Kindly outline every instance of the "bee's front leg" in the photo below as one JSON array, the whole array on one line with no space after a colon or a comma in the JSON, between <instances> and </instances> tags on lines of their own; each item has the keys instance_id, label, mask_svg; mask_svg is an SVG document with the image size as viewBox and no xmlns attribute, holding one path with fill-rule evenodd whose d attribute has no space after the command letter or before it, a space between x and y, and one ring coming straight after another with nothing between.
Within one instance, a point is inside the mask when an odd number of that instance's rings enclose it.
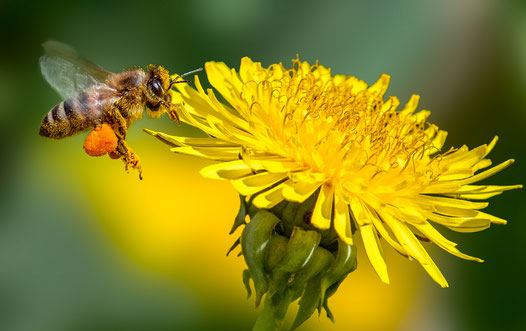
<instances>
[{"instance_id":1,"label":"bee's front leg","mask_svg":"<svg viewBox=\"0 0 526 331\"><path fill-rule=\"evenodd\" d=\"M166 100L160 101L161 105L165 108L168 115L172 121L177 121L178 124L181 125L181 121L179 118L179 114L176 112L184 106L184 102L178 102L176 103L172 102L172 99L170 94L168 94L166 98Z\"/></svg>"},{"instance_id":2,"label":"bee's front leg","mask_svg":"<svg viewBox=\"0 0 526 331\"><path fill-rule=\"evenodd\" d=\"M163 105L167 108L167 112L171 120L176 120L180 126L180 120L177 110L181 109L184 105L184 103L173 103L170 101L168 102L164 102Z\"/></svg>"}]
</instances>

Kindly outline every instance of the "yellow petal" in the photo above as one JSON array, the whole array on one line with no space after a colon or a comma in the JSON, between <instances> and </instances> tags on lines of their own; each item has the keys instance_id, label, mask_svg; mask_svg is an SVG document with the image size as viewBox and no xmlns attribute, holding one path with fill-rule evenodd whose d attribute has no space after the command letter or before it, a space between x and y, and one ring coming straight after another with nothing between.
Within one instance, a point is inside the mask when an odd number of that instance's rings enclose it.
<instances>
[{"instance_id":1,"label":"yellow petal","mask_svg":"<svg viewBox=\"0 0 526 331\"><path fill-rule=\"evenodd\" d=\"M215 147L219 148L226 147L240 147L240 145L229 142L215 138L196 138L177 136L168 135L160 132L156 132L146 129L142 129L146 132L155 136L160 139L164 142L175 147L184 146L207 147Z\"/></svg>"},{"instance_id":2,"label":"yellow petal","mask_svg":"<svg viewBox=\"0 0 526 331\"><path fill-rule=\"evenodd\" d=\"M418 261L435 281L443 287L448 287L448 283L436 265L426 251L420 242L409 228L404 224L390 215L389 213L381 212L381 216L389 225L395 236L407 253Z\"/></svg>"},{"instance_id":3,"label":"yellow petal","mask_svg":"<svg viewBox=\"0 0 526 331\"><path fill-rule=\"evenodd\" d=\"M448 168L439 176L439 180L452 180L461 179L470 176L472 176L475 170L474 166L482 160L487 153L487 146L483 145L469 151L465 151L462 149L450 155L445 157L441 159L441 164Z\"/></svg>"},{"instance_id":4,"label":"yellow petal","mask_svg":"<svg viewBox=\"0 0 526 331\"><path fill-rule=\"evenodd\" d=\"M474 202L466 200L452 198L429 196L421 195L412 199L412 200L420 204L425 205L431 205L436 208L445 207L450 207L468 209L482 209L488 206L488 203L484 202Z\"/></svg>"},{"instance_id":5,"label":"yellow petal","mask_svg":"<svg viewBox=\"0 0 526 331\"><path fill-rule=\"evenodd\" d=\"M367 255L373 267L381 279L384 283L389 284L389 279L385 262L379 243L378 237L374 228L372 224L367 224L359 227L362 238Z\"/></svg>"},{"instance_id":6,"label":"yellow petal","mask_svg":"<svg viewBox=\"0 0 526 331\"><path fill-rule=\"evenodd\" d=\"M359 226L363 226L367 224L371 224L373 222L367 216L364 209L363 208L361 202L358 197L354 197L350 199L350 201L349 205L354 219L357 223Z\"/></svg>"},{"instance_id":7,"label":"yellow petal","mask_svg":"<svg viewBox=\"0 0 526 331\"><path fill-rule=\"evenodd\" d=\"M424 123L426 119L430 116L431 112L427 110L422 110L415 114L414 114L412 118L414 118L417 124L418 123Z\"/></svg>"},{"instance_id":8,"label":"yellow petal","mask_svg":"<svg viewBox=\"0 0 526 331\"><path fill-rule=\"evenodd\" d=\"M194 89L187 84L176 84L179 93L175 92L171 94L178 99L182 99L185 104L180 110L181 119L191 117L206 117L206 114L213 114L217 113L213 106L210 104L209 100L204 91L201 85L199 77L196 74L195 79L195 85L198 90Z\"/></svg>"},{"instance_id":9,"label":"yellow petal","mask_svg":"<svg viewBox=\"0 0 526 331\"><path fill-rule=\"evenodd\" d=\"M501 218L485 213L478 211L476 211L476 218L482 218L489 219L491 223L496 224L500 224L504 225L507 224L507 221Z\"/></svg>"},{"instance_id":10,"label":"yellow petal","mask_svg":"<svg viewBox=\"0 0 526 331\"><path fill-rule=\"evenodd\" d=\"M305 201L309 197L320 187L321 183L309 183L301 182L289 181L283 190L283 195L288 201L301 202Z\"/></svg>"},{"instance_id":11,"label":"yellow petal","mask_svg":"<svg viewBox=\"0 0 526 331\"><path fill-rule=\"evenodd\" d=\"M380 114L381 115L388 111L392 109L396 109L399 106L400 102L398 98L396 97L389 97L388 101L384 103L381 109Z\"/></svg>"},{"instance_id":12,"label":"yellow petal","mask_svg":"<svg viewBox=\"0 0 526 331\"><path fill-rule=\"evenodd\" d=\"M315 226L320 229L329 229L331 224L331 220L333 203L334 190L333 186L326 185L322 185L317 201L312 214L311 223Z\"/></svg>"},{"instance_id":13,"label":"yellow petal","mask_svg":"<svg viewBox=\"0 0 526 331\"><path fill-rule=\"evenodd\" d=\"M292 179L296 182L301 182L311 184L319 184L325 181L326 176L322 173L318 173L311 171L313 170L308 169L308 170L296 172L291 173L291 179Z\"/></svg>"},{"instance_id":14,"label":"yellow petal","mask_svg":"<svg viewBox=\"0 0 526 331\"><path fill-rule=\"evenodd\" d=\"M510 185L506 186L490 185L464 185L455 189L449 190L436 191L432 192L436 194L438 193L446 195L452 195L450 196L465 194L474 194L472 195L500 192L516 189L522 188L522 185Z\"/></svg>"},{"instance_id":15,"label":"yellow petal","mask_svg":"<svg viewBox=\"0 0 526 331\"><path fill-rule=\"evenodd\" d=\"M432 154L437 152L441 150L444 144L447 137L448 132L441 130L439 130L436 134L432 141L433 148L430 149L426 151L426 154Z\"/></svg>"},{"instance_id":16,"label":"yellow petal","mask_svg":"<svg viewBox=\"0 0 526 331\"><path fill-rule=\"evenodd\" d=\"M389 85L390 77L390 76L386 74L382 74L378 80L372 85L368 88L368 91L373 94L375 94L380 97L384 95Z\"/></svg>"},{"instance_id":17,"label":"yellow petal","mask_svg":"<svg viewBox=\"0 0 526 331\"><path fill-rule=\"evenodd\" d=\"M493 149L498 141L498 136L495 136L492 140L488 145L487 147L487 151L486 155L490 153Z\"/></svg>"},{"instance_id":18,"label":"yellow petal","mask_svg":"<svg viewBox=\"0 0 526 331\"><path fill-rule=\"evenodd\" d=\"M207 98L190 87L187 86L183 87L178 87L181 93L180 95L186 103L186 104L177 111L181 120L181 121L187 123L200 129L206 133L214 137L226 140L224 134L215 128L210 127L210 126L205 119L209 115L218 113L207 102ZM196 86L200 86L198 77L196 75ZM177 93L173 91L172 95L177 97Z\"/></svg>"},{"instance_id":19,"label":"yellow petal","mask_svg":"<svg viewBox=\"0 0 526 331\"><path fill-rule=\"evenodd\" d=\"M270 172L279 172L298 171L304 168L295 161L292 161L288 159L280 158L276 158L272 159L270 158L265 158L257 159L251 158L249 163L256 168L260 168L268 170Z\"/></svg>"},{"instance_id":20,"label":"yellow petal","mask_svg":"<svg viewBox=\"0 0 526 331\"><path fill-rule=\"evenodd\" d=\"M404 248L397 242L387 230L382 221L379 217L375 210L365 204L365 207L368 211L369 216L372 221L375 228L382 238L385 240L395 249L401 254L405 256L408 255Z\"/></svg>"},{"instance_id":21,"label":"yellow petal","mask_svg":"<svg viewBox=\"0 0 526 331\"><path fill-rule=\"evenodd\" d=\"M200 172L203 177L214 179L233 179L245 176L253 173L252 169L247 166L242 160L235 160L237 161L225 162L212 165L202 168Z\"/></svg>"},{"instance_id":22,"label":"yellow petal","mask_svg":"<svg viewBox=\"0 0 526 331\"><path fill-rule=\"evenodd\" d=\"M273 207L280 202L284 200L282 192L284 186L285 185L281 184L267 191L263 192L259 194L253 199L252 203L258 208L263 208L268 209Z\"/></svg>"},{"instance_id":23,"label":"yellow petal","mask_svg":"<svg viewBox=\"0 0 526 331\"><path fill-rule=\"evenodd\" d=\"M461 180L474 175L474 168L468 167L470 168L452 169L447 171L440 175L438 178L439 181L446 181Z\"/></svg>"},{"instance_id":24,"label":"yellow petal","mask_svg":"<svg viewBox=\"0 0 526 331\"><path fill-rule=\"evenodd\" d=\"M206 116L206 121L209 128L208 131L215 132L220 132L217 134L210 134L213 136L242 145L259 146L260 142L252 134L233 125L230 122L210 114Z\"/></svg>"},{"instance_id":25,"label":"yellow petal","mask_svg":"<svg viewBox=\"0 0 526 331\"><path fill-rule=\"evenodd\" d=\"M429 224L423 225L414 225L420 231L428 238L436 244L451 254L464 259L480 262L484 262L481 259L467 255L462 253L457 249L455 247L457 244L448 240L439 233L434 227Z\"/></svg>"},{"instance_id":26,"label":"yellow petal","mask_svg":"<svg viewBox=\"0 0 526 331\"><path fill-rule=\"evenodd\" d=\"M239 72L240 77L243 82L253 81L253 72L258 71L256 70L261 69L261 64L257 62L253 62L249 57L242 57Z\"/></svg>"},{"instance_id":27,"label":"yellow petal","mask_svg":"<svg viewBox=\"0 0 526 331\"><path fill-rule=\"evenodd\" d=\"M455 231L460 232L475 232L483 230L490 227L491 221L487 218L472 218L450 217L433 213L426 213L426 217L433 222L441 224Z\"/></svg>"},{"instance_id":28,"label":"yellow petal","mask_svg":"<svg viewBox=\"0 0 526 331\"><path fill-rule=\"evenodd\" d=\"M504 192L502 191L495 191L497 192L471 194L447 194L447 196L463 199L478 200L485 200L497 195L498 195Z\"/></svg>"},{"instance_id":29,"label":"yellow petal","mask_svg":"<svg viewBox=\"0 0 526 331\"><path fill-rule=\"evenodd\" d=\"M404 108L404 109L400 111L405 115L408 115L413 113L416 109L418 105L420 97L419 95L412 95L410 98L410 99Z\"/></svg>"},{"instance_id":30,"label":"yellow petal","mask_svg":"<svg viewBox=\"0 0 526 331\"><path fill-rule=\"evenodd\" d=\"M238 160L239 151L239 147L233 148L225 148L203 147L192 147L186 146L184 147L179 147L171 148L170 151L183 154L200 157L202 158L224 162Z\"/></svg>"},{"instance_id":31,"label":"yellow petal","mask_svg":"<svg viewBox=\"0 0 526 331\"><path fill-rule=\"evenodd\" d=\"M441 214L448 216L459 217L472 218L477 217L477 216L479 212L476 210L460 208L450 207L441 206L437 206L435 211Z\"/></svg>"},{"instance_id":32,"label":"yellow petal","mask_svg":"<svg viewBox=\"0 0 526 331\"><path fill-rule=\"evenodd\" d=\"M473 171L475 172L481 169L487 168L488 167L492 165L492 161L489 159L482 159L482 160L477 163L477 164L473 166Z\"/></svg>"},{"instance_id":33,"label":"yellow petal","mask_svg":"<svg viewBox=\"0 0 526 331\"><path fill-rule=\"evenodd\" d=\"M265 172L243 177L238 179L230 180L235 189L241 194L247 196L252 195L263 190L281 180L288 177L286 173L273 173Z\"/></svg>"},{"instance_id":34,"label":"yellow petal","mask_svg":"<svg viewBox=\"0 0 526 331\"><path fill-rule=\"evenodd\" d=\"M340 239L344 241L348 245L353 245L353 243L350 220L350 216L348 206L339 196L338 194L334 194L334 228Z\"/></svg>"},{"instance_id":35,"label":"yellow petal","mask_svg":"<svg viewBox=\"0 0 526 331\"><path fill-rule=\"evenodd\" d=\"M249 123L236 112L229 107L223 104L216 98L215 94L212 89L208 89L207 93L209 101L212 107L217 110L218 114L214 115L224 121L228 121L232 125L243 130L248 131L250 127Z\"/></svg>"},{"instance_id":36,"label":"yellow petal","mask_svg":"<svg viewBox=\"0 0 526 331\"><path fill-rule=\"evenodd\" d=\"M373 226L371 216L367 211L365 206L359 198L353 197L350 204L351 209L354 220L358 223L367 255L373 267L384 283L389 283L386 265L382 255L381 246L379 246L378 237L376 231Z\"/></svg>"},{"instance_id":37,"label":"yellow petal","mask_svg":"<svg viewBox=\"0 0 526 331\"><path fill-rule=\"evenodd\" d=\"M222 62L212 62L214 61L205 63L205 70L206 70L208 79L213 87L217 89L220 93L230 104L234 105L235 101L235 96L239 94L242 84L239 80L236 74L232 72L226 64Z\"/></svg>"},{"instance_id":38,"label":"yellow petal","mask_svg":"<svg viewBox=\"0 0 526 331\"><path fill-rule=\"evenodd\" d=\"M489 228L490 226L490 222L487 224L476 227L480 224L481 219L474 219L473 222L468 221L464 223L466 226L457 227L449 226L448 227L450 230L461 233L470 233L482 231Z\"/></svg>"},{"instance_id":39,"label":"yellow petal","mask_svg":"<svg viewBox=\"0 0 526 331\"><path fill-rule=\"evenodd\" d=\"M473 176L472 177L461 180L460 182L462 185L469 184L480 181L497 173L514 163L514 159L511 159L480 173Z\"/></svg>"}]
</instances>

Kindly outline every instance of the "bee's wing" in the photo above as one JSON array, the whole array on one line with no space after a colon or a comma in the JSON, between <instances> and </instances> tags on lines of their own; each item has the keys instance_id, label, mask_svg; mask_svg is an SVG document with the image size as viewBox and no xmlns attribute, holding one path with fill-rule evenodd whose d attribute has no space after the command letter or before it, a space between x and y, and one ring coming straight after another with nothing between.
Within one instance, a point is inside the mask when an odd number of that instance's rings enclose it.
<instances>
[{"instance_id":1,"label":"bee's wing","mask_svg":"<svg viewBox=\"0 0 526 331\"><path fill-rule=\"evenodd\" d=\"M101 84L112 74L102 68L79 55L73 48L65 44L54 41L47 41L42 45L46 53L40 59L40 66L42 74L47 81L58 93L62 98L67 99L72 97L94 85Z\"/></svg>"}]
</instances>

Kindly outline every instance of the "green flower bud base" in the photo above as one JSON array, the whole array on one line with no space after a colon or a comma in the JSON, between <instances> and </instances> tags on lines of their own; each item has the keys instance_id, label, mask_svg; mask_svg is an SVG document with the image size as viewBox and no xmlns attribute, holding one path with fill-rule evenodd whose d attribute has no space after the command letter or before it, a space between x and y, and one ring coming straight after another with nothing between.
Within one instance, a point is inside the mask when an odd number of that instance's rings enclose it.
<instances>
[{"instance_id":1,"label":"green flower bud base","mask_svg":"<svg viewBox=\"0 0 526 331\"><path fill-rule=\"evenodd\" d=\"M349 273L355 270L357 265L355 247L346 244L339 239L333 230L318 230L309 223L317 196L315 194L302 203L284 201L270 210L256 208L242 196L240 209L231 232L232 234L241 224L245 226L239 239L235 242L230 251L241 244L241 251L248 268L243 273L243 280L249 297L252 292L250 284L251 279L255 288L256 306L260 305L262 299L265 294L264 305L254 326L254 330L282 330L284 319L290 304L299 299L299 308L291 329L295 329L308 319L315 311L325 309L328 317L334 322L334 318L328 306L328 298L334 294L341 283ZM246 224L245 219L248 214L250 221Z\"/></svg>"}]
</instances>

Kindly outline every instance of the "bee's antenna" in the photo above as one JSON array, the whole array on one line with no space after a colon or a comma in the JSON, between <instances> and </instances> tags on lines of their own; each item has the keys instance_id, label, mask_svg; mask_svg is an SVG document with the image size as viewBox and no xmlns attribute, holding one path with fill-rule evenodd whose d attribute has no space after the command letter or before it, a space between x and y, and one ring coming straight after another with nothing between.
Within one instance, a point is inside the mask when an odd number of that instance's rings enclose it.
<instances>
[{"instance_id":1,"label":"bee's antenna","mask_svg":"<svg viewBox=\"0 0 526 331\"><path fill-rule=\"evenodd\" d=\"M175 79L171 81L168 89L171 89L174 84L179 83L189 83L191 82L187 80L177 81L179 79L190 74L191 74L202 71L203 69L204 68L199 68L185 73L176 77Z\"/></svg>"}]
</instances>

